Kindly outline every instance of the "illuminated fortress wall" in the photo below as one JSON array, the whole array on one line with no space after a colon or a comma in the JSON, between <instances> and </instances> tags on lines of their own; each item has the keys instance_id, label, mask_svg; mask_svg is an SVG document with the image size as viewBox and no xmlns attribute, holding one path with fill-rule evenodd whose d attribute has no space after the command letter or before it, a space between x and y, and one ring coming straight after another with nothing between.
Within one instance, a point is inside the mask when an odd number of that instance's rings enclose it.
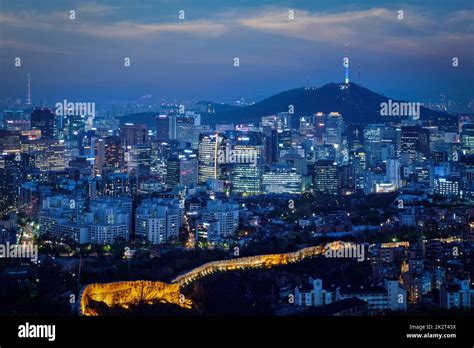
<instances>
[{"instance_id":1,"label":"illuminated fortress wall","mask_svg":"<svg viewBox=\"0 0 474 348\"><path fill-rule=\"evenodd\" d=\"M295 252L283 254L271 254L246 257L210 262L196 268L188 272L178 276L171 281L173 283L178 283L182 285L188 284L201 277L217 272L257 268L267 268L284 265L302 260L302 259L322 254L324 251L324 247L320 246L315 246L302 249Z\"/></svg>"},{"instance_id":2,"label":"illuminated fortress wall","mask_svg":"<svg viewBox=\"0 0 474 348\"><path fill-rule=\"evenodd\" d=\"M100 284L97 283L86 286L80 295L80 309L82 315L98 315L95 311L91 309L89 305L91 300L104 303L110 307L117 307L128 308L129 305L144 302L150 303L156 300L166 303L170 303L178 305L184 308L191 308L191 301L181 298L180 300L180 288L179 284L169 284L157 281L128 281L126 282L119 282Z\"/></svg>"},{"instance_id":3,"label":"illuminated fortress wall","mask_svg":"<svg viewBox=\"0 0 474 348\"><path fill-rule=\"evenodd\" d=\"M173 279L170 284L157 281L138 281L118 282L101 284L97 283L87 285L80 294L80 314L85 315L99 315L89 305L91 300L104 303L110 307L118 307L127 308L132 304L136 304L142 302L146 302L150 303L157 300L166 303L170 303L178 305L184 308L191 308L192 302L182 296L180 291L181 287L210 274L218 272L258 268L270 268L300 261L300 260L322 254L324 251L324 246L315 246L302 249L292 253L260 255L210 262L196 268Z\"/></svg>"}]
</instances>

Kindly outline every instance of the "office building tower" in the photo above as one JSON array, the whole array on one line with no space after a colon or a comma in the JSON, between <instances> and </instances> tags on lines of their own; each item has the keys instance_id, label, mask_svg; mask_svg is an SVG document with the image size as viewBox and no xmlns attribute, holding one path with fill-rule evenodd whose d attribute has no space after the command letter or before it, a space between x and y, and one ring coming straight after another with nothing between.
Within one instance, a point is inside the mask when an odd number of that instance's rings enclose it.
<instances>
[{"instance_id":1,"label":"office building tower","mask_svg":"<svg viewBox=\"0 0 474 348\"><path fill-rule=\"evenodd\" d=\"M274 167L268 172L263 174L262 183L262 190L264 193L268 193L283 194L281 193L300 194L302 191L302 179L301 175L297 173L295 169L286 168L282 167Z\"/></svg>"},{"instance_id":2,"label":"office building tower","mask_svg":"<svg viewBox=\"0 0 474 348\"><path fill-rule=\"evenodd\" d=\"M197 185L198 181L198 166L197 151L193 150L187 149L178 154L173 154L167 159L167 163L166 184L168 188L173 188L177 186L188 187L192 186Z\"/></svg>"},{"instance_id":3,"label":"office building tower","mask_svg":"<svg viewBox=\"0 0 474 348\"><path fill-rule=\"evenodd\" d=\"M20 152L21 150L22 137L19 134L19 132L12 131L0 130L0 153L3 154L16 154Z\"/></svg>"},{"instance_id":4,"label":"office building tower","mask_svg":"<svg viewBox=\"0 0 474 348\"><path fill-rule=\"evenodd\" d=\"M327 117L325 127L325 131L323 137L325 144L336 146L340 146L342 143L342 136L344 132L344 122L343 118L341 114L336 112L331 112Z\"/></svg>"},{"instance_id":5,"label":"office building tower","mask_svg":"<svg viewBox=\"0 0 474 348\"><path fill-rule=\"evenodd\" d=\"M14 210L18 207L18 203L21 183L21 166L20 168L21 160L14 154L0 154L0 213L5 213L10 210Z\"/></svg>"},{"instance_id":6,"label":"office building tower","mask_svg":"<svg viewBox=\"0 0 474 348\"><path fill-rule=\"evenodd\" d=\"M170 116L171 118L170 135L170 139L174 139L187 142L192 142L194 135L194 127L200 126L200 122L201 118L200 115L189 111L184 114L174 114Z\"/></svg>"},{"instance_id":7,"label":"office building tower","mask_svg":"<svg viewBox=\"0 0 474 348\"><path fill-rule=\"evenodd\" d=\"M126 148L133 145L142 144L148 143L149 139L148 133L148 129L145 125L141 124L136 124L126 123L120 127L120 144Z\"/></svg>"},{"instance_id":8,"label":"office building tower","mask_svg":"<svg viewBox=\"0 0 474 348\"><path fill-rule=\"evenodd\" d=\"M396 190L397 189L401 187L401 168L400 159L396 157L391 157L386 160L386 178L387 182L392 183Z\"/></svg>"},{"instance_id":9,"label":"office building tower","mask_svg":"<svg viewBox=\"0 0 474 348\"><path fill-rule=\"evenodd\" d=\"M150 173L151 163L151 145L143 143L144 144L137 144L129 146L125 155L125 159L127 163L127 171L130 173L134 173L138 175L144 175Z\"/></svg>"},{"instance_id":10,"label":"office building tower","mask_svg":"<svg viewBox=\"0 0 474 348\"><path fill-rule=\"evenodd\" d=\"M34 129L40 130L42 138L53 139L57 133L56 124L56 116L50 109L44 108L36 108L31 114L31 128Z\"/></svg>"},{"instance_id":11,"label":"office building tower","mask_svg":"<svg viewBox=\"0 0 474 348\"><path fill-rule=\"evenodd\" d=\"M156 141L161 142L168 142L170 139L170 119L169 115L161 114L156 116Z\"/></svg>"},{"instance_id":12,"label":"office building tower","mask_svg":"<svg viewBox=\"0 0 474 348\"><path fill-rule=\"evenodd\" d=\"M46 172L63 171L67 165L65 157L65 148L63 140L47 139L42 138L36 140L26 141L22 146L22 152L34 157L35 165L41 172Z\"/></svg>"},{"instance_id":13,"label":"office building tower","mask_svg":"<svg viewBox=\"0 0 474 348\"><path fill-rule=\"evenodd\" d=\"M310 116L306 116L300 117L299 128L299 130L300 134L305 135L314 135L315 131L316 122L316 118L315 114Z\"/></svg>"},{"instance_id":14,"label":"office building tower","mask_svg":"<svg viewBox=\"0 0 474 348\"><path fill-rule=\"evenodd\" d=\"M474 124L465 124L462 126L461 135L461 141L463 148L465 148L467 153L470 154L474 154Z\"/></svg>"},{"instance_id":15,"label":"office building tower","mask_svg":"<svg viewBox=\"0 0 474 348\"><path fill-rule=\"evenodd\" d=\"M105 173L119 173L124 172L124 151L121 142L120 138L117 136L110 136L103 139L102 138L95 140L95 153L94 172L96 176Z\"/></svg>"},{"instance_id":16,"label":"office building tower","mask_svg":"<svg viewBox=\"0 0 474 348\"><path fill-rule=\"evenodd\" d=\"M219 160L225 152L226 148L224 137L222 134L216 133L204 133L200 135L198 150L198 182L201 184L205 184L208 179L223 179L225 172L224 173L225 163Z\"/></svg>"},{"instance_id":17,"label":"office building tower","mask_svg":"<svg viewBox=\"0 0 474 348\"><path fill-rule=\"evenodd\" d=\"M308 173L308 163L305 151L302 147L295 148L297 147L292 147L292 148L280 151L280 158L279 162L296 171L296 173L302 176L306 176Z\"/></svg>"},{"instance_id":18,"label":"office building tower","mask_svg":"<svg viewBox=\"0 0 474 348\"><path fill-rule=\"evenodd\" d=\"M333 194L337 194L339 190L338 175L337 168L337 164L332 161L322 160L316 162L314 166L314 171L313 190L316 192L327 192Z\"/></svg>"}]
</instances>

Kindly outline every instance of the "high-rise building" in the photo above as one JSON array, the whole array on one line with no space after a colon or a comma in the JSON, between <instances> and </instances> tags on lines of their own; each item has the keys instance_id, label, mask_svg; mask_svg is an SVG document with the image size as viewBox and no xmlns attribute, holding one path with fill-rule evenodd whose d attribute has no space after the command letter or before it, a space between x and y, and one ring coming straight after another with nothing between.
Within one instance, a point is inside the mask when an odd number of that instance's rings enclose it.
<instances>
[{"instance_id":1,"label":"high-rise building","mask_svg":"<svg viewBox=\"0 0 474 348\"><path fill-rule=\"evenodd\" d=\"M302 176L306 176L308 173L308 163L304 148L299 147L297 148L293 146L292 148L280 151L280 163L286 165L290 168L294 168L296 171L296 173Z\"/></svg>"},{"instance_id":2,"label":"high-rise building","mask_svg":"<svg viewBox=\"0 0 474 348\"><path fill-rule=\"evenodd\" d=\"M282 131L283 129L282 122L281 118L276 115L272 115L268 116L263 116L261 119L261 124L262 128L267 127L271 127L269 128L277 130Z\"/></svg>"},{"instance_id":3,"label":"high-rise building","mask_svg":"<svg viewBox=\"0 0 474 348\"><path fill-rule=\"evenodd\" d=\"M401 174L400 170L401 166L400 163L400 159L396 157L391 157L387 159L386 164L386 176L387 182L392 183L397 190L401 185Z\"/></svg>"},{"instance_id":4,"label":"high-rise building","mask_svg":"<svg viewBox=\"0 0 474 348\"><path fill-rule=\"evenodd\" d=\"M143 144L148 143L149 138L148 135L148 129L145 125L141 124L134 124L126 123L120 127L120 144L125 147L139 144Z\"/></svg>"},{"instance_id":5,"label":"high-rise building","mask_svg":"<svg viewBox=\"0 0 474 348\"><path fill-rule=\"evenodd\" d=\"M131 175L127 173L108 173L104 172L101 176L98 176L89 181L89 186L90 198L105 197L133 197L137 190L137 181L135 175Z\"/></svg>"},{"instance_id":6,"label":"high-rise building","mask_svg":"<svg viewBox=\"0 0 474 348\"><path fill-rule=\"evenodd\" d=\"M85 201L83 197L77 196L53 195L42 200L41 209L39 216L39 234L46 235L56 240L69 241L74 241L82 244L89 242L88 235L88 225L93 224L93 213L89 213L85 211Z\"/></svg>"},{"instance_id":7,"label":"high-rise building","mask_svg":"<svg viewBox=\"0 0 474 348\"><path fill-rule=\"evenodd\" d=\"M166 176L166 160L170 155L170 144L166 142L158 141L152 141L150 145L151 145L151 154L150 152L151 160L151 167L150 169L152 174L157 175L163 178Z\"/></svg>"},{"instance_id":8,"label":"high-rise building","mask_svg":"<svg viewBox=\"0 0 474 348\"><path fill-rule=\"evenodd\" d=\"M101 138L96 140L95 145L95 155L94 172L96 176L105 173L119 173L124 172L124 151L121 142L120 138L116 136L110 136L103 139Z\"/></svg>"},{"instance_id":9,"label":"high-rise building","mask_svg":"<svg viewBox=\"0 0 474 348\"><path fill-rule=\"evenodd\" d=\"M65 148L63 140L47 139L42 138L36 140L26 141L22 146L22 152L34 157L36 166L41 172L56 171L61 171L65 169L67 165L65 157Z\"/></svg>"},{"instance_id":10,"label":"high-rise building","mask_svg":"<svg viewBox=\"0 0 474 348\"><path fill-rule=\"evenodd\" d=\"M262 191L265 193L274 193L279 194L283 193L300 194L302 191L302 179L301 175L297 173L296 169L282 168L277 167L271 169L273 170L263 174L262 183Z\"/></svg>"},{"instance_id":11,"label":"high-rise building","mask_svg":"<svg viewBox=\"0 0 474 348\"><path fill-rule=\"evenodd\" d=\"M237 144L229 151L233 151L236 161L230 164L231 179L232 185L232 192L237 194L252 195L261 193L261 181L263 169L263 145L251 145Z\"/></svg>"},{"instance_id":12,"label":"high-rise building","mask_svg":"<svg viewBox=\"0 0 474 348\"><path fill-rule=\"evenodd\" d=\"M141 175L150 173L151 163L151 145L144 143L142 144L137 144L129 146L127 153L125 154L125 158L127 162L127 169L129 173L133 173Z\"/></svg>"},{"instance_id":13,"label":"high-rise building","mask_svg":"<svg viewBox=\"0 0 474 348\"><path fill-rule=\"evenodd\" d=\"M460 178L455 176L450 176L446 177L438 177L434 178L434 193L445 196L453 196L451 197L459 196L461 192L460 189L461 185L460 184Z\"/></svg>"},{"instance_id":14,"label":"high-rise building","mask_svg":"<svg viewBox=\"0 0 474 348\"><path fill-rule=\"evenodd\" d=\"M21 150L21 139L19 133L19 132L12 131L0 130L0 153L3 154L16 154L20 152Z\"/></svg>"},{"instance_id":15,"label":"high-rise building","mask_svg":"<svg viewBox=\"0 0 474 348\"><path fill-rule=\"evenodd\" d=\"M176 114L172 115L170 121L172 124L170 128L170 139L174 139L188 142L192 142L194 135L193 131L195 126L200 126L200 115L189 111L184 114Z\"/></svg>"},{"instance_id":16,"label":"high-rise building","mask_svg":"<svg viewBox=\"0 0 474 348\"><path fill-rule=\"evenodd\" d=\"M4 213L11 209L16 209L18 205L18 200L20 191L21 181L20 159L14 154L0 154L0 212Z\"/></svg>"},{"instance_id":17,"label":"high-rise building","mask_svg":"<svg viewBox=\"0 0 474 348\"><path fill-rule=\"evenodd\" d=\"M332 194L337 194L339 190L338 175L337 170L337 166L336 162L323 160L315 163L314 169L314 173L313 190L316 192L328 192Z\"/></svg>"},{"instance_id":18,"label":"high-rise building","mask_svg":"<svg viewBox=\"0 0 474 348\"><path fill-rule=\"evenodd\" d=\"M474 154L474 124L464 124L462 127L461 136L461 140L462 146L466 149L469 154Z\"/></svg>"},{"instance_id":19,"label":"high-rise building","mask_svg":"<svg viewBox=\"0 0 474 348\"><path fill-rule=\"evenodd\" d=\"M167 164L166 183L167 187L172 188L178 186L189 187L197 184L198 180L198 161L196 151L188 149L183 151L179 154L174 154L167 159Z\"/></svg>"},{"instance_id":20,"label":"high-rise building","mask_svg":"<svg viewBox=\"0 0 474 348\"><path fill-rule=\"evenodd\" d=\"M161 114L156 116L156 140L159 142L168 142L170 139L170 119L169 115Z\"/></svg>"},{"instance_id":21,"label":"high-rise building","mask_svg":"<svg viewBox=\"0 0 474 348\"><path fill-rule=\"evenodd\" d=\"M203 185L209 179L223 179L224 175L224 167L225 163L219 163L219 157L226 150L225 141L223 135L218 133L204 133L200 135L198 150L198 182Z\"/></svg>"},{"instance_id":22,"label":"high-rise building","mask_svg":"<svg viewBox=\"0 0 474 348\"><path fill-rule=\"evenodd\" d=\"M71 141L76 142L81 141L84 136L85 129L86 123L86 116L82 115L68 115L63 117L64 123L63 121L64 128L63 132L65 141ZM82 142L76 145L81 146Z\"/></svg>"},{"instance_id":23,"label":"high-rise building","mask_svg":"<svg viewBox=\"0 0 474 348\"><path fill-rule=\"evenodd\" d=\"M144 201L137 207L136 214L136 220L135 227L136 235L146 238L149 241L156 244L160 244L167 243L174 240L177 240L181 223L181 214L178 200L173 200L149 199Z\"/></svg>"},{"instance_id":24,"label":"high-rise building","mask_svg":"<svg viewBox=\"0 0 474 348\"><path fill-rule=\"evenodd\" d=\"M210 237L215 240L221 239L225 239L233 236L236 231L237 231L239 219L239 208L237 203L231 202L223 202L220 200L209 200L206 207L202 213L202 218L203 222L212 223L216 223L216 236Z\"/></svg>"},{"instance_id":25,"label":"high-rise building","mask_svg":"<svg viewBox=\"0 0 474 348\"><path fill-rule=\"evenodd\" d=\"M262 133L253 131L231 131L226 133L226 151L220 158L221 161L226 163L227 168L230 175L233 193L246 195L259 194L261 191L261 180L263 171L264 159L264 150Z\"/></svg>"},{"instance_id":26,"label":"high-rise building","mask_svg":"<svg viewBox=\"0 0 474 348\"><path fill-rule=\"evenodd\" d=\"M88 226L88 238L90 243L99 244L112 244L116 238L120 237L128 240L132 224L132 203L131 199L122 197L118 198L107 198L94 199L90 201L90 210L94 216L94 223Z\"/></svg>"},{"instance_id":27,"label":"high-rise building","mask_svg":"<svg viewBox=\"0 0 474 348\"><path fill-rule=\"evenodd\" d=\"M381 149L382 139L381 133L384 126L383 124L368 124L364 129L364 144L366 155L366 160L369 167L375 166L377 162L381 160Z\"/></svg>"},{"instance_id":28,"label":"high-rise building","mask_svg":"<svg viewBox=\"0 0 474 348\"><path fill-rule=\"evenodd\" d=\"M307 135L313 135L315 132L316 118L315 114L310 116L306 116L300 117L299 128L299 130L300 134Z\"/></svg>"},{"instance_id":29,"label":"high-rise building","mask_svg":"<svg viewBox=\"0 0 474 348\"><path fill-rule=\"evenodd\" d=\"M278 130L274 129L269 126L265 126L263 129L265 149L265 164L268 165L278 162Z\"/></svg>"},{"instance_id":30,"label":"high-rise building","mask_svg":"<svg viewBox=\"0 0 474 348\"><path fill-rule=\"evenodd\" d=\"M349 124L346 129L347 139L349 151L349 158L351 162L358 151L364 149L364 127L361 125Z\"/></svg>"},{"instance_id":31,"label":"high-rise building","mask_svg":"<svg viewBox=\"0 0 474 348\"><path fill-rule=\"evenodd\" d=\"M341 146L342 142L342 135L344 132L344 122L343 118L341 114L336 112L331 112L327 117L325 127L325 131L323 137L325 144Z\"/></svg>"},{"instance_id":32,"label":"high-rise building","mask_svg":"<svg viewBox=\"0 0 474 348\"><path fill-rule=\"evenodd\" d=\"M429 130L418 126L410 126L402 126L401 131L401 152L402 160L406 159L409 163L402 163L405 164L416 163L422 155L425 158L429 158L430 150L430 145L429 138L430 140Z\"/></svg>"},{"instance_id":33,"label":"high-rise building","mask_svg":"<svg viewBox=\"0 0 474 348\"><path fill-rule=\"evenodd\" d=\"M56 127L56 116L50 109L44 108L36 108L31 114L31 128L41 130L42 138L48 138L50 139L54 138L57 132Z\"/></svg>"}]
</instances>

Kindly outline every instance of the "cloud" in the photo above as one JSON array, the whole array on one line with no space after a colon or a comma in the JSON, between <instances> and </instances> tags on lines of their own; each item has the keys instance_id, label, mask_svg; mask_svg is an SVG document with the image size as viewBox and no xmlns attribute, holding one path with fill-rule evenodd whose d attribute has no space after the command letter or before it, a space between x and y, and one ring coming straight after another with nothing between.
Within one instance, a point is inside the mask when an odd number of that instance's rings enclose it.
<instances>
[{"instance_id":1,"label":"cloud","mask_svg":"<svg viewBox=\"0 0 474 348\"><path fill-rule=\"evenodd\" d=\"M193 36L208 37L213 38L221 35L225 33L227 29L226 25L217 21L200 20L153 23L142 23L138 21L120 21L104 18L121 8L110 6L92 4L88 4L74 9L76 12L76 20L69 19L69 10L65 11L57 11L47 14L35 11L25 11L17 13L0 13L0 20L4 26L10 30L19 29L28 29L38 31L66 32L74 34L85 35L96 38L117 39L125 39L129 38L140 39L146 39L151 35L171 33L179 33Z\"/></svg>"},{"instance_id":2,"label":"cloud","mask_svg":"<svg viewBox=\"0 0 474 348\"><path fill-rule=\"evenodd\" d=\"M0 40L0 47L9 47L18 50L30 51L36 53L64 54L65 52L63 50L55 49L52 48L44 45L27 42L16 41L6 40Z\"/></svg>"},{"instance_id":3,"label":"cloud","mask_svg":"<svg viewBox=\"0 0 474 348\"><path fill-rule=\"evenodd\" d=\"M93 24L95 25L86 24L82 25L75 31L98 38L146 38L151 35L156 34L179 33L204 37L216 37L221 35L227 31L226 25L207 21L193 21L178 23L141 24L128 21L122 21L109 24Z\"/></svg>"},{"instance_id":4,"label":"cloud","mask_svg":"<svg viewBox=\"0 0 474 348\"><path fill-rule=\"evenodd\" d=\"M240 25L254 30L304 41L342 46L347 43L351 46L358 47L368 51L417 55L421 54L436 55L445 51L444 46L447 41L454 36L466 43L472 42L472 33L469 33L469 24L472 29L472 22L466 22L474 17L474 11L459 11L444 15L448 18L434 18L432 14L419 9L409 8L404 9L403 19L398 19L398 9L374 8L364 10L330 13L301 11L295 10L295 19L289 19L287 10L279 8L269 8L256 14L239 20Z\"/></svg>"},{"instance_id":5,"label":"cloud","mask_svg":"<svg viewBox=\"0 0 474 348\"><path fill-rule=\"evenodd\" d=\"M122 6L112 6L96 3L88 3L77 7L76 12L77 19L73 22L68 18L69 10L46 13L31 10L0 14L2 25L14 33L15 29L31 30L76 39L78 35L86 38L143 41L162 35L172 34L185 35L212 39L232 33L234 38L245 30L246 35L251 31L303 41L326 44L330 47L343 47L345 43L365 51L412 55L422 54L429 55L443 55L444 46L449 39L456 38L455 44L459 45L464 39L467 43L472 41L474 11L464 10L443 14L443 18L436 18L427 9L411 8L404 8L404 20L398 20L398 10L385 8L371 8L357 11L329 12L312 12L295 9L295 20L288 19L288 8L265 7L249 9L230 9L220 12L216 11L212 18L203 18L194 20L159 22L143 22L139 18L123 20L123 15L113 16L128 10ZM22 32L18 40L29 41ZM253 40L250 33L249 40Z\"/></svg>"}]
</instances>

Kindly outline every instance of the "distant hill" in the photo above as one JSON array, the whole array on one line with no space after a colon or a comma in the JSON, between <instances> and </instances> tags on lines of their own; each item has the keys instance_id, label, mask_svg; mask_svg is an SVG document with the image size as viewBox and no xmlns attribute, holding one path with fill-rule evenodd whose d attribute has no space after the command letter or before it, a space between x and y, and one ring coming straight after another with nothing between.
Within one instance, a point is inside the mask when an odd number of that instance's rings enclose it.
<instances>
[{"instance_id":1,"label":"distant hill","mask_svg":"<svg viewBox=\"0 0 474 348\"><path fill-rule=\"evenodd\" d=\"M211 123L243 123L259 121L262 116L275 114L279 112L287 112L290 104L294 106L294 115L299 116L309 115L319 112L340 112L347 123L374 123L387 121L388 117L380 116L380 104L387 101L391 98L378 94L351 82L345 89L342 84L331 83L318 88L297 88L283 92L246 107L232 107L222 111L224 106L220 104L209 104L210 109L215 108L215 113L209 113L203 117L204 122ZM448 114L421 107L421 119L429 119L446 116ZM392 98L392 101L401 101Z\"/></svg>"},{"instance_id":2,"label":"distant hill","mask_svg":"<svg viewBox=\"0 0 474 348\"><path fill-rule=\"evenodd\" d=\"M347 123L362 123L362 124L383 122L400 119L393 116L380 116L380 104L389 100L403 102L371 91L359 85L352 83L347 85L331 83L318 88L296 88L275 95L249 106L240 107L224 104L219 104L205 101L198 103L209 111L202 114L202 122L206 124L227 123L244 123L259 122L262 116L271 115L281 112L288 112L289 105L293 105L295 116L305 116L320 112L340 112ZM433 119L441 122L453 119L446 113L440 112L421 107L421 119ZM149 113L125 116L126 122L149 123ZM409 102L417 102L412 100Z\"/></svg>"}]
</instances>

